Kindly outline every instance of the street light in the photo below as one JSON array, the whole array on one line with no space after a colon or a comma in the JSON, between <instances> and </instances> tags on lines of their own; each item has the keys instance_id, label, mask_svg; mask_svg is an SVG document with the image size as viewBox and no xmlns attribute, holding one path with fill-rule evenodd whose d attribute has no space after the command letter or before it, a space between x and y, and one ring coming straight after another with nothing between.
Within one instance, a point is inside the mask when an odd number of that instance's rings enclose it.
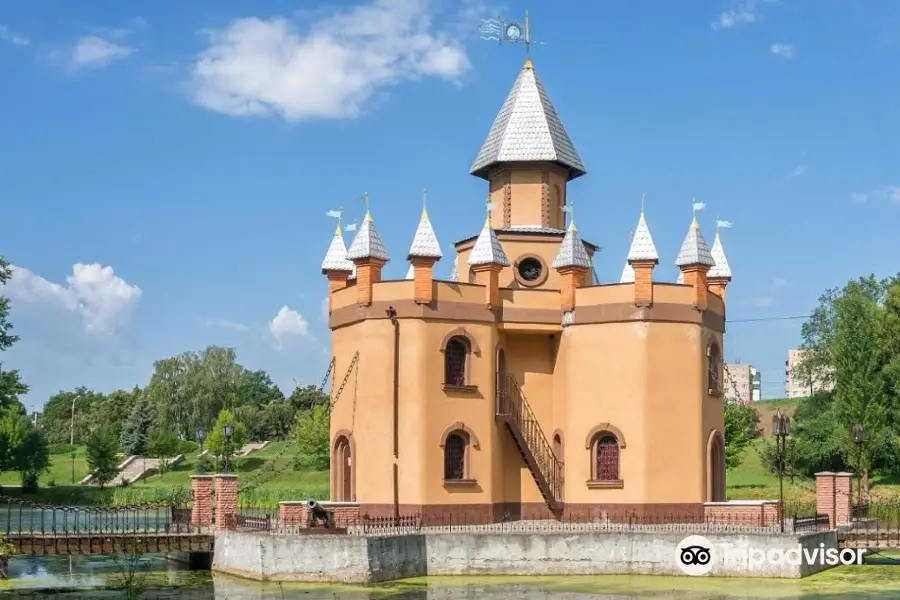
<instances>
[{"instance_id":1,"label":"street light","mask_svg":"<svg viewBox=\"0 0 900 600\"><path fill-rule=\"evenodd\" d=\"M861 504L862 500L861 487L862 455L862 446L866 438L866 433L864 425L857 423L852 426L851 431L854 443L857 447L857 504Z\"/></svg>"},{"instance_id":2,"label":"street light","mask_svg":"<svg viewBox=\"0 0 900 600\"><path fill-rule=\"evenodd\" d=\"M773 433L776 439L776 449L778 454L779 470L780 505L781 509L780 528L781 532L784 533L784 504L783 483L784 467L786 447L786 440L789 436L790 418L779 409L773 416L772 425Z\"/></svg>"},{"instance_id":3,"label":"street light","mask_svg":"<svg viewBox=\"0 0 900 600\"><path fill-rule=\"evenodd\" d=\"M225 446L224 450L225 450L224 470L225 474L230 472L230 444L233 431L231 423L226 423L224 426Z\"/></svg>"},{"instance_id":4,"label":"street light","mask_svg":"<svg viewBox=\"0 0 900 600\"><path fill-rule=\"evenodd\" d=\"M200 455L198 459L198 472L201 474L205 473L204 464L204 457L202 456L203 450L203 444L205 437L205 432L202 427L198 427L195 434L200 447Z\"/></svg>"}]
</instances>

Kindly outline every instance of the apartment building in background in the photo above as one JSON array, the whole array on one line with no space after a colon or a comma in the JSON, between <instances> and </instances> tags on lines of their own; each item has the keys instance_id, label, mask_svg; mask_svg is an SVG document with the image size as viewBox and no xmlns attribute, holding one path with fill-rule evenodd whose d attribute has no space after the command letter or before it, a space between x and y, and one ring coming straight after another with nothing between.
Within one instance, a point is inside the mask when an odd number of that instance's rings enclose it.
<instances>
[{"instance_id":1,"label":"apartment building in background","mask_svg":"<svg viewBox=\"0 0 900 600\"><path fill-rule=\"evenodd\" d=\"M801 363L805 354L805 350L795 348L788 351L788 357L785 363L785 397L789 398L806 397L810 396L812 393L820 391L827 391L833 388L833 383L828 381L824 376L805 377L798 373L795 373L795 367Z\"/></svg>"},{"instance_id":2,"label":"apartment building in background","mask_svg":"<svg viewBox=\"0 0 900 600\"><path fill-rule=\"evenodd\" d=\"M737 364L728 364L725 376L725 395L726 399L743 403L755 402L761 400L761 373L756 368L749 364L735 363Z\"/></svg>"}]
</instances>

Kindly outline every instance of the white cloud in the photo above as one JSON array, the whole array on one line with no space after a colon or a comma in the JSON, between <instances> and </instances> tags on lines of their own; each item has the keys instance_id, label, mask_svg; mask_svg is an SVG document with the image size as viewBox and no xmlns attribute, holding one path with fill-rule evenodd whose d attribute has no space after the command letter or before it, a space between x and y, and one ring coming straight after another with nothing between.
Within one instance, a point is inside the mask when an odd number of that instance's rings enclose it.
<instances>
[{"instance_id":1,"label":"white cloud","mask_svg":"<svg viewBox=\"0 0 900 600\"><path fill-rule=\"evenodd\" d=\"M759 11L760 0L740 0L732 9L722 12L718 17L711 25L713 30L730 29L742 25L756 22L760 18Z\"/></svg>"},{"instance_id":2,"label":"white cloud","mask_svg":"<svg viewBox=\"0 0 900 600\"><path fill-rule=\"evenodd\" d=\"M888 185L875 191L876 197L887 200L893 203L900 204L900 186L894 185Z\"/></svg>"},{"instance_id":3,"label":"white cloud","mask_svg":"<svg viewBox=\"0 0 900 600\"><path fill-rule=\"evenodd\" d=\"M0 41L14 45L21 46L26 46L30 44L30 40L26 37L18 35L11 31L7 25L0 24Z\"/></svg>"},{"instance_id":4,"label":"white cloud","mask_svg":"<svg viewBox=\"0 0 900 600\"><path fill-rule=\"evenodd\" d=\"M68 69L74 72L86 70L103 68L116 61L128 58L135 52L134 48L94 35L88 35L78 39L73 47L66 55L65 62Z\"/></svg>"},{"instance_id":5,"label":"white cloud","mask_svg":"<svg viewBox=\"0 0 900 600\"><path fill-rule=\"evenodd\" d=\"M778 43L773 43L770 47L771 53L777 56L788 59L793 58L794 54L794 47L792 44Z\"/></svg>"},{"instance_id":6,"label":"white cloud","mask_svg":"<svg viewBox=\"0 0 900 600\"><path fill-rule=\"evenodd\" d=\"M249 328L245 325L237 322L223 319L206 320L206 326L210 328L225 329L242 332L246 332Z\"/></svg>"},{"instance_id":7,"label":"white cloud","mask_svg":"<svg viewBox=\"0 0 900 600\"><path fill-rule=\"evenodd\" d=\"M307 337L309 334L308 328L309 324L301 314L285 305L279 311L273 319L267 325L269 332L275 340L277 347L281 347L285 338L290 336Z\"/></svg>"},{"instance_id":8,"label":"white cloud","mask_svg":"<svg viewBox=\"0 0 900 600\"><path fill-rule=\"evenodd\" d=\"M450 19L443 20L447 28L435 28L429 0L375 0L369 3L313 21L302 32L287 18L244 18L236 20L223 29L208 32L210 44L197 58L192 70L193 102L207 109L234 116L263 116L278 115L288 121L316 118L345 118L359 115L379 89L401 81L432 77L455 80L469 69L470 63Z\"/></svg>"},{"instance_id":9,"label":"white cloud","mask_svg":"<svg viewBox=\"0 0 900 600\"><path fill-rule=\"evenodd\" d=\"M41 306L59 309L79 315L85 329L89 333L100 336L112 335L126 323L134 306L140 299L142 292L138 287L130 284L116 274L111 266L78 263L73 266L73 273L67 276L65 286L47 280L23 267L14 266L12 277L7 285L10 297L26 306Z\"/></svg>"}]
</instances>

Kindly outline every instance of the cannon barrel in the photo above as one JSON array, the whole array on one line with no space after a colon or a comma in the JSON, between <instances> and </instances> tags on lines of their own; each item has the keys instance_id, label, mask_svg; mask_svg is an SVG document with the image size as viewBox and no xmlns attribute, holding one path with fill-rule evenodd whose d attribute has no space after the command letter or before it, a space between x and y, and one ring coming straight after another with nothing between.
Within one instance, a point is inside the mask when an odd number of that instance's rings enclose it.
<instances>
[{"instance_id":1,"label":"cannon barrel","mask_svg":"<svg viewBox=\"0 0 900 600\"><path fill-rule=\"evenodd\" d=\"M326 519L328 515L327 511L317 502L311 499L312 500L308 500L307 505L312 515L319 519Z\"/></svg>"}]
</instances>

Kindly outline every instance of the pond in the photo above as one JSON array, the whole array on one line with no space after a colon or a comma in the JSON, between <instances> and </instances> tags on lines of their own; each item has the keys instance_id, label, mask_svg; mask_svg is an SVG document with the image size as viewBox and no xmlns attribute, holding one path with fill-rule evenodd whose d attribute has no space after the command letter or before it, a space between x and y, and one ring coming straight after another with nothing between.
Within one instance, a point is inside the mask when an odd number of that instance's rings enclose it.
<instances>
[{"instance_id":1,"label":"pond","mask_svg":"<svg viewBox=\"0 0 900 600\"><path fill-rule=\"evenodd\" d=\"M900 559L883 558L865 566L840 567L800 581L638 576L536 577L437 577L413 579L370 587L263 583L253 582L201 571L191 571L158 555L141 557L139 561L98 555L74 557L21 557L10 560L10 579L0 583L0 599L11 598L26 600L98 600L130 597L117 588L131 571L141 593L130 598L186 600L271 600L292 599L315 600L509 600L720 600L793 598L811 600L886 600L900 597Z\"/></svg>"}]
</instances>

